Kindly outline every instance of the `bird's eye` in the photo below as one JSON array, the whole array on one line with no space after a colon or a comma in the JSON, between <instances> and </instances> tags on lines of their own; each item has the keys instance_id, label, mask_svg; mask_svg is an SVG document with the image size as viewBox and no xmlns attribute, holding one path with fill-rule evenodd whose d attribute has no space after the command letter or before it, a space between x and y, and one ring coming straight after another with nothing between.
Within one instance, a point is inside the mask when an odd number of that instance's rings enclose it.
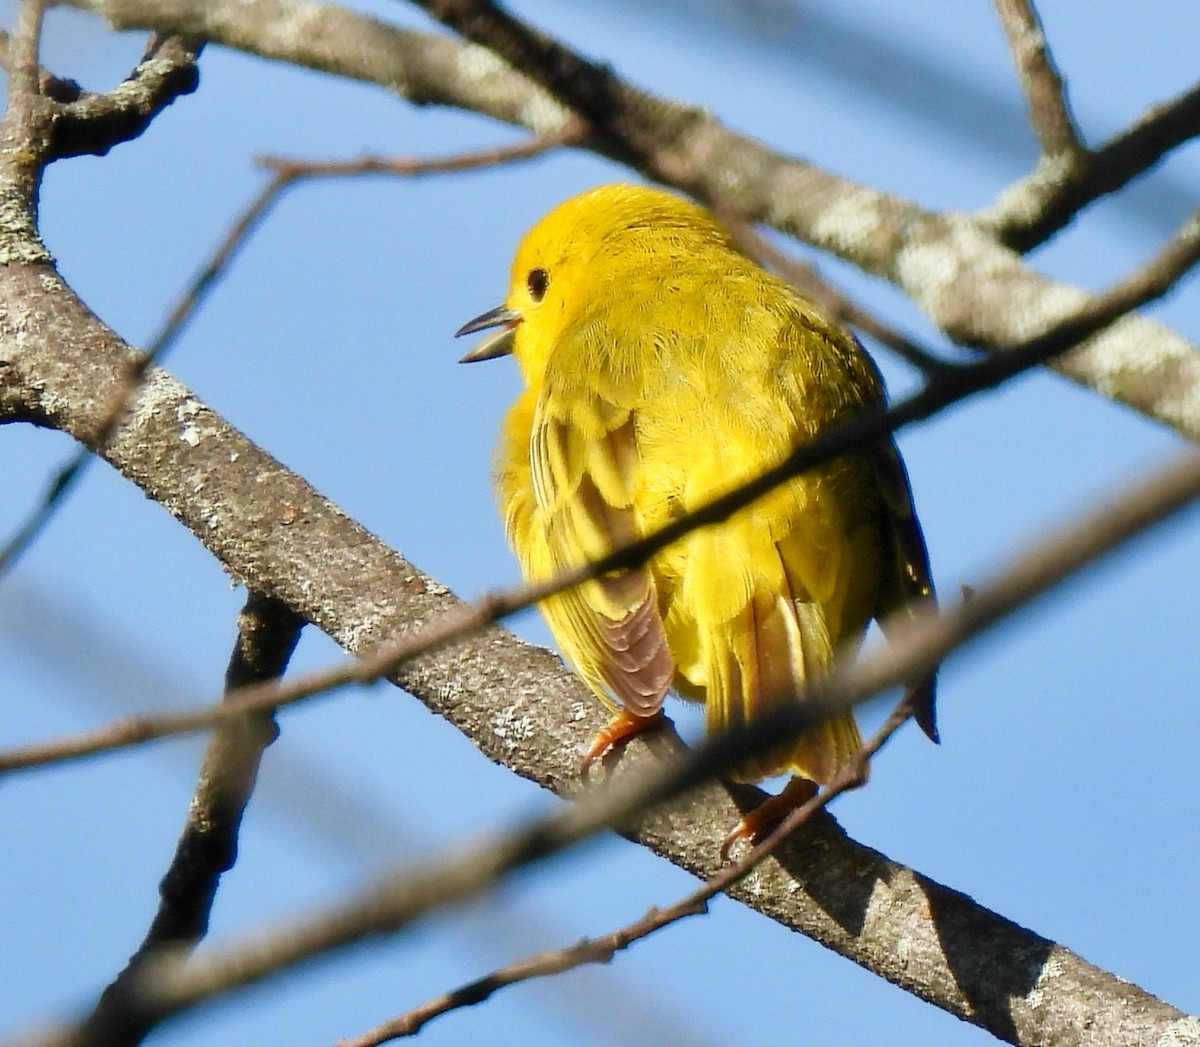
<instances>
[{"instance_id":1,"label":"bird's eye","mask_svg":"<svg viewBox=\"0 0 1200 1047\"><path fill-rule=\"evenodd\" d=\"M538 303L544 298L549 284L549 275L545 269L535 268L530 271L527 277L527 288L533 300Z\"/></svg>"}]
</instances>

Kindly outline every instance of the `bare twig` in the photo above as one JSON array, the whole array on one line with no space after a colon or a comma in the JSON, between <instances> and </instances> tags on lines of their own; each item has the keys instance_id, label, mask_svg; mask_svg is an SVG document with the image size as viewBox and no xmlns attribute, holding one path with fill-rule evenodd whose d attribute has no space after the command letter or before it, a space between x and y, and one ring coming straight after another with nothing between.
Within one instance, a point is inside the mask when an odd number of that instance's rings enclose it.
<instances>
[{"instance_id":1,"label":"bare twig","mask_svg":"<svg viewBox=\"0 0 1200 1047\"><path fill-rule=\"evenodd\" d=\"M244 987L318 955L404 927L423 914L470 896L521 866L559 852L609 826L627 824L641 812L737 766L751 753L774 746L872 694L926 674L953 650L1200 495L1200 454L1190 454L1043 540L963 601L936 618L927 617L902 626L903 637L895 647L836 669L812 683L803 702L784 705L759 721L705 742L687 754L644 773L644 766L590 793L580 801L503 836L462 848L443 861L426 862L417 873L397 874L344 903L310 915L282 929L262 932L184 964L168 956L146 968L130 1001L140 1012L135 1019L151 1027L216 996ZM1014 1043L1044 1042L1046 1028L1059 1030L1059 1045L1094 1043L1087 1030L1102 1029L1107 1042L1150 1044L1183 1014L1125 983L1113 993L1099 987L1115 981L1070 953L981 909L971 912L972 974L952 1005L946 997L934 1002ZM947 890L925 881L925 889L937 895L938 924L931 926L932 898L916 921L931 936L929 960L944 955L937 938L967 930L948 926ZM1025 967L1033 956L1055 961L1055 994L1038 991L1036 978L989 968L992 963L1012 963L1018 953ZM77 1025L26 1042L26 1047L62 1047L86 1043ZM905 986L915 975L890 952L893 966L886 975ZM826 942L853 957L858 940L839 938ZM1013 984L1028 984L1028 997L1011 995ZM1090 1021L1071 1019L1084 1006ZM981 1006L974 993L988 994L989 1005ZM896 904L894 877L889 905Z\"/></svg>"},{"instance_id":2,"label":"bare twig","mask_svg":"<svg viewBox=\"0 0 1200 1047\"><path fill-rule=\"evenodd\" d=\"M470 607L462 607L425 626L337 665L296 677L288 683L249 686L218 705L182 713L161 713L118 721L97 730L46 743L0 753L0 774L112 751L159 738L204 729L240 715L277 708L348 684L370 682L392 673L400 663L437 648L563 590L615 570L634 567L699 526L722 521L782 483L820 463L875 442L902 427L929 417L947 406L1004 381L1059 354L1136 307L1166 292L1200 255L1200 217L1194 215L1156 257L1101 295L1095 296L1069 320L1007 353L940 370L920 391L884 410L865 412L799 446L779 464L717 499L591 564L562 573L545 582L494 592Z\"/></svg>"},{"instance_id":3,"label":"bare twig","mask_svg":"<svg viewBox=\"0 0 1200 1047\"><path fill-rule=\"evenodd\" d=\"M30 99L40 96L40 71L39 60L41 35L44 16L45 0L22 0L19 9L17 24L11 43L9 91L10 105L17 99Z\"/></svg>"},{"instance_id":4,"label":"bare twig","mask_svg":"<svg viewBox=\"0 0 1200 1047\"><path fill-rule=\"evenodd\" d=\"M192 279L169 312L161 328L148 344L145 356L147 365L161 359L174 345L193 316L230 268L234 260L265 221L289 184L287 179L272 178L254 197L244 210L238 215L208 260Z\"/></svg>"},{"instance_id":5,"label":"bare twig","mask_svg":"<svg viewBox=\"0 0 1200 1047\"><path fill-rule=\"evenodd\" d=\"M511 145L439 157L372 157L351 161L309 161L273 156L261 156L256 163L272 172L272 177L236 219L209 260L191 281L170 312L160 331L149 344L146 354L150 360L157 360L174 345L189 321L252 235L261 225L285 191L304 179L312 177L385 173L409 176L470 171L533 158L578 140L580 132L576 124L554 132ZM0 571L5 562L0 555Z\"/></svg>"},{"instance_id":6,"label":"bare twig","mask_svg":"<svg viewBox=\"0 0 1200 1047\"><path fill-rule=\"evenodd\" d=\"M125 748L152 740L204 730L249 716L266 713L352 683L367 684L382 678L402 662L446 644L542 598L542 588L518 587L487 596L475 605L446 614L420 631L320 670L298 675L286 683L268 682L244 686L218 704L181 712L160 713L122 718L100 728L42 744L0 752L0 774L62 762Z\"/></svg>"},{"instance_id":7,"label":"bare twig","mask_svg":"<svg viewBox=\"0 0 1200 1047\"><path fill-rule=\"evenodd\" d=\"M538 157L557 148L580 143L584 137L584 128L577 122L569 122L561 128L518 143L438 158L393 157L368 155L356 159L337 161L313 161L267 155L258 158L259 165L273 172L279 179L292 180L309 177L352 176L375 174L387 174L407 176L471 171Z\"/></svg>"},{"instance_id":8,"label":"bare twig","mask_svg":"<svg viewBox=\"0 0 1200 1047\"><path fill-rule=\"evenodd\" d=\"M243 717L220 725L210 739L192 802L170 866L160 885L160 905L146 936L124 969L101 995L95 1009L85 1022L84 1040L119 1047L141 1043L150 1028L137 1021L138 1009L129 1005L142 971L158 957L173 951L189 951L205 936L220 877L234 866L241 820L256 780L262 754L278 733L271 713ZM303 623L292 611L270 598L251 593L238 619L238 635L226 674L226 693L282 674L298 640Z\"/></svg>"},{"instance_id":9,"label":"bare twig","mask_svg":"<svg viewBox=\"0 0 1200 1047\"><path fill-rule=\"evenodd\" d=\"M131 359L124 387L112 398L111 407L90 447L81 448L55 473L35 507L0 550L0 576L7 572L45 528L94 460L94 450L104 445L121 422L127 404L147 370L171 350L191 319L288 188L306 177L370 173L364 165L375 165L389 173L411 175L472 170L535 157L579 138L578 126L574 125L514 145L442 157L377 159L323 163L264 157L258 162L275 173L238 216L208 261L192 279L143 353Z\"/></svg>"},{"instance_id":10,"label":"bare twig","mask_svg":"<svg viewBox=\"0 0 1200 1047\"><path fill-rule=\"evenodd\" d=\"M0 576L6 573L50 522L58 507L72 488L80 479L93 457L85 447L75 452L66 465L60 467L45 488L38 502L0 550Z\"/></svg>"},{"instance_id":11,"label":"bare twig","mask_svg":"<svg viewBox=\"0 0 1200 1047\"><path fill-rule=\"evenodd\" d=\"M536 75L568 90L574 80L554 70L580 70L586 98L600 96L613 114L606 128L587 138L584 147L633 164L642 173L692 193L717 211L779 229L895 284L951 339L983 350L1018 343L1067 314L1084 294L1032 271L995 238L992 224L951 214L936 214L906 200L845 179L796 157L784 155L721 125L711 114L637 89L559 45L548 49L544 35L534 34L530 56L546 55L540 75L483 58L476 47L441 35L406 30L321 0L241 0L236 19L224 18L224 8L190 0L165 5L145 0L70 0L78 6L95 10L117 27L191 32L255 54L377 84L418 104L438 103L475 111L539 132L562 128L572 111L534 81ZM1200 351L1180 335L1150 320L1139 318L1104 333L1086 352L1052 365L1067 377L1194 438L1200 438ZM1126 180L1150 166L1158 155L1151 145L1142 165L1124 171ZM492 44L487 21L472 23L484 48ZM1018 216L1037 213L1036 202L1028 210L1014 204ZM1052 187L1054 172L1044 171L1042 181Z\"/></svg>"},{"instance_id":12,"label":"bare twig","mask_svg":"<svg viewBox=\"0 0 1200 1047\"><path fill-rule=\"evenodd\" d=\"M906 699L896 707L878 731L818 794L793 811L743 857L707 879L701 887L664 909L651 908L641 919L599 938L587 939L569 947L534 954L433 999L354 1038L340 1041L336 1047L373 1047L391 1040L414 1035L433 1019L454 1010L482 1003L504 987L537 978L555 975L585 965L607 963L631 945L687 917L706 914L709 900L746 876L771 855L808 820L844 792L860 787L867 779L869 761L911 716Z\"/></svg>"},{"instance_id":13,"label":"bare twig","mask_svg":"<svg viewBox=\"0 0 1200 1047\"><path fill-rule=\"evenodd\" d=\"M1033 0L993 0L1006 35L1026 101L1032 126L1040 141L1043 154L1049 157L1066 157L1068 163L1081 160L1086 152L1070 110L1063 81L1053 61Z\"/></svg>"},{"instance_id":14,"label":"bare twig","mask_svg":"<svg viewBox=\"0 0 1200 1047\"><path fill-rule=\"evenodd\" d=\"M1195 266L1200 257L1200 210L1196 210L1184 221L1174 236L1147 262L1131 273L1108 292L1114 302L1128 301L1130 310L1162 296L1174 287L1177 282Z\"/></svg>"}]
</instances>

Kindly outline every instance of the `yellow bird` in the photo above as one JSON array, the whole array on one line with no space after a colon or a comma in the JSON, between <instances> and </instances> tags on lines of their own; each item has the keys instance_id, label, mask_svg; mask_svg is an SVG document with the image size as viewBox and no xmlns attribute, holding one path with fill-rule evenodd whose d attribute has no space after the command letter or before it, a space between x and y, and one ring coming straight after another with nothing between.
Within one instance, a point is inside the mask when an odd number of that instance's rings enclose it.
<instances>
[{"instance_id":1,"label":"yellow bird","mask_svg":"<svg viewBox=\"0 0 1200 1047\"><path fill-rule=\"evenodd\" d=\"M527 580L540 580L590 561L707 503L778 462L796 446L884 398L881 375L853 336L736 248L729 233L706 210L664 191L629 185L607 185L567 200L540 220L518 245L506 302L463 326L458 335L496 327L463 362L515 355L526 387L506 416L497 452L496 487L506 531ZM827 670L836 654L856 649L870 620L933 595L927 556L904 468L891 440L844 457L798 476L720 524L703 527L653 556L644 566L604 577L542 602L541 609L566 660L614 715L593 743L586 762L659 719L667 690L704 704L710 734L752 720L776 703L793 701L802 682ZM811 783L826 784L861 745L854 719L848 713L746 764L736 776L750 782L787 771ZM915 717L935 742L932 678L918 685Z\"/></svg>"}]
</instances>

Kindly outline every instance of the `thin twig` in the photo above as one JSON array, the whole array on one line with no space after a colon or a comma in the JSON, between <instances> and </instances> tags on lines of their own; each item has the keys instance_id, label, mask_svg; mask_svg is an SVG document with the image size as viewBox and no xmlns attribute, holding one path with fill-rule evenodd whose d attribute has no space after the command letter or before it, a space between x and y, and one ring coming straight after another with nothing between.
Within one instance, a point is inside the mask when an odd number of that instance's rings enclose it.
<instances>
[{"instance_id":1,"label":"thin twig","mask_svg":"<svg viewBox=\"0 0 1200 1047\"><path fill-rule=\"evenodd\" d=\"M941 370L920 391L888 408L863 413L795 448L782 462L717 499L590 564L560 574L544 582L500 590L392 641L386 641L356 658L296 677L286 684L261 684L246 688L217 705L181 713L163 713L119 720L96 730L32 746L0 752L0 774L107 752L163 737L205 729L239 715L277 708L353 683L369 683L389 674L402 662L432 650L571 587L613 571L633 568L699 526L720 522L784 482L825 461L872 444L899 429L974 394L992 388L1072 347L1134 308L1164 293L1200 257L1200 213L1192 217L1152 260L1102 294L1095 296L1072 317L1016 349Z\"/></svg>"},{"instance_id":2,"label":"thin twig","mask_svg":"<svg viewBox=\"0 0 1200 1047\"><path fill-rule=\"evenodd\" d=\"M555 975L585 965L607 963L629 946L685 918L707 913L709 900L748 875L787 840L818 811L828 806L838 795L865 785L870 760L911 716L906 699L901 701L873 737L842 767L832 781L808 801L789 813L766 837L735 862L708 878L702 886L666 908L651 908L642 918L603 936L582 941L574 945L531 955L439 996L353 1038L339 1041L336 1047L373 1047L394 1039L415 1035L430 1021L449 1012L482 1003L502 988L537 978Z\"/></svg>"},{"instance_id":3,"label":"thin twig","mask_svg":"<svg viewBox=\"0 0 1200 1047\"><path fill-rule=\"evenodd\" d=\"M1116 298L1122 296L1134 304L1131 309L1165 295L1176 283L1200 261L1200 208L1186 218L1174 236L1148 261L1115 286L1110 293Z\"/></svg>"},{"instance_id":4,"label":"thin twig","mask_svg":"<svg viewBox=\"0 0 1200 1047\"><path fill-rule=\"evenodd\" d=\"M577 122L571 122L561 129L514 144L436 158L391 157L369 154L355 159L335 161L311 161L272 155L261 156L256 161L260 166L272 171L277 177L288 179L386 174L413 176L438 173L465 172L538 157L553 149L578 143L584 139L584 128Z\"/></svg>"},{"instance_id":5,"label":"thin twig","mask_svg":"<svg viewBox=\"0 0 1200 1047\"><path fill-rule=\"evenodd\" d=\"M11 43L9 86L10 104L17 99L32 99L40 95L40 67L39 63L40 41L44 17L45 0L21 0L17 22Z\"/></svg>"},{"instance_id":6,"label":"thin twig","mask_svg":"<svg viewBox=\"0 0 1200 1047\"><path fill-rule=\"evenodd\" d=\"M234 221L208 260L194 276L167 315L159 331L148 343L143 371L152 363L156 362L172 349L201 305L216 288L221 278L229 272L233 262L246 246L253 234L259 230L280 199L290 180L275 177L262 187ZM127 398L133 389L126 393Z\"/></svg>"},{"instance_id":7,"label":"thin twig","mask_svg":"<svg viewBox=\"0 0 1200 1047\"><path fill-rule=\"evenodd\" d=\"M1065 86L1053 60L1044 32L1032 0L993 0L1006 35L1026 101L1032 126L1040 141L1043 154L1052 157L1065 156L1080 161L1086 153L1068 103Z\"/></svg>"},{"instance_id":8,"label":"thin twig","mask_svg":"<svg viewBox=\"0 0 1200 1047\"><path fill-rule=\"evenodd\" d=\"M275 173L237 217L207 262L188 284L143 354L130 360L125 381L116 393L89 446L78 449L51 479L37 505L0 551L0 576L7 572L48 524L95 458L95 451L105 445L123 419L126 407L150 367L169 352L201 305L215 289L254 232L259 229L287 189L306 177L369 173L364 165L375 164L388 173L410 175L471 170L531 158L577 140L581 132L577 124L559 131L509 146L432 158L368 158L357 161L320 163L264 156L258 162Z\"/></svg>"},{"instance_id":9,"label":"thin twig","mask_svg":"<svg viewBox=\"0 0 1200 1047\"><path fill-rule=\"evenodd\" d=\"M566 849L608 827L628 824L641 812L740 765L752 753L774 747L876 693L927 673L950 653L1137 534L1200 497L1200 454L1193 453L1158 471L1118 497L1044 539L972 594L938 617L926 617L901 628L905 636L893 647L853 663L837 665L829 675L813 681L803 701L782 705L762 719L706 741L682 757L653 767L653 774L634 773L591 791L580 801L501 836L461 848L442 860L425 862L417 873L398 873L342 903L308 915L282 929L260 932L184 964L167 956L147 968L130 1003L142 1012L137 1019L152 1026L217 996L254 983L308 959L384 933L394 933L422 915L471 896L520 867ZM26 1047L81 1045L80 1026L70 1026L26 1043ZM986 1009L971 1016L978 1025L995 1031L997 1018Z\"/></svg>"},{"instance_id":10,"label":"thin twig","mask_svg":"<svg viewBox=\"0 0 1200 1047\"><path fill-rule=\"evenodd\" d=\"M167 952L189 952L205 936L221 875L233 868L242 818L255 784L263 752L279 733L270 712L226 722L214 732L206 751L198 782L171 864L160 884L160 904L144 939L124 969L102 993L92 1014L86 1019L84 1038L118 1047L140 1043L150 1028L137 1021L138 1009L129 1005L142 971ZM225 678L226 693L282 674L299 638L303 620L274 599L251 593L238 617L238 633Z\"/></svg>"}]
</instances>

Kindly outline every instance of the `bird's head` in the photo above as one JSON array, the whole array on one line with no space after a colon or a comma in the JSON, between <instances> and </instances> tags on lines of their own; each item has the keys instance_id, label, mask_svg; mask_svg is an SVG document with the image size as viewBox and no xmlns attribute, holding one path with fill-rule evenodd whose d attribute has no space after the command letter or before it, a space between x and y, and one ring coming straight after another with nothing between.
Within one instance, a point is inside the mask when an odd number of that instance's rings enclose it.
<instances>
[{"instance_id":1,"label":"bird's head","mask_svg":"<svg viewBox=\"0 0 1200 1047\"><path fill-rule=\"evenodd\" d=\"M701 207L659 189L616 183L593 189L564 202L544 216L522 239L512 265L509 290L503 304L466 323L455 335L490 331L460 362L476 362L511 354L516 357L528 385L539 381L549 357L567 327L586 319L589 310L619 310L623 296L637 281L646 279L697 238L727 243L727 234Z\"/></svg>"}]
</instances>

